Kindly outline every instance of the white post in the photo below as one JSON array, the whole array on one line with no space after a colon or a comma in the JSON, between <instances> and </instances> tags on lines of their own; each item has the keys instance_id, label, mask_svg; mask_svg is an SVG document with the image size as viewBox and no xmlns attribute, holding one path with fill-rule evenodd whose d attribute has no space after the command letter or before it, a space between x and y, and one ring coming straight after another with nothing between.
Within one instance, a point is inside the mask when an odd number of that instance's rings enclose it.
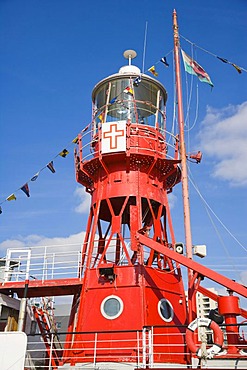
<instances>
[{"instance_id":1,"label":"white post","mask_svg":"<svg viewBox=\"0 0 247 370\"><path fill-rule=\"evenodd\" d=\"M49 368L47 369L52 370L52 354L53 346L54 336L52 333L51 338L50 351L49 364Z\"/></svg>"},{"instance_id":2,"label":"white post","mask_svg":"<svg viewBox=\"0 0 247 370\"><path fill-rule=\"evenodd\" d=\"M96 368L96 361L97 353L96 355L97 349L97 333L95 333L95 337L94 352L94 368Z\"/></svg>"}]
</instances>

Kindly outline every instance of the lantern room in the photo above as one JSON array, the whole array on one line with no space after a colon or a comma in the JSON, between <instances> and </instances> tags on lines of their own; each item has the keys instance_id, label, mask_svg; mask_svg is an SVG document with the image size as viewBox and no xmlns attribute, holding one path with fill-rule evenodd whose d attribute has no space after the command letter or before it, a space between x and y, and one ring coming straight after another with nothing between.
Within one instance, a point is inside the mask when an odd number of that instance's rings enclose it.
<instances>
[{"instance_id":1,"label":"lantern room","mask_svg":"<svg viewBox=\"0 0 247 370\"><path fill-rule=\"evenodd\" d=\"M153 78L143 74L139 68L131 64L131 60L137 55L135 51L131 50L124 51L125 58L129 60L129 64L120 68L119 72L106 78L98 83L94 88L92 93L93 109L93 117L94 131L96 131L99 123L128 120L132 123L143 124L155 127L159 127L161 129L165 129L165 106L167 98L167 93L163 85Z\"/></svg>"}]
</instances>

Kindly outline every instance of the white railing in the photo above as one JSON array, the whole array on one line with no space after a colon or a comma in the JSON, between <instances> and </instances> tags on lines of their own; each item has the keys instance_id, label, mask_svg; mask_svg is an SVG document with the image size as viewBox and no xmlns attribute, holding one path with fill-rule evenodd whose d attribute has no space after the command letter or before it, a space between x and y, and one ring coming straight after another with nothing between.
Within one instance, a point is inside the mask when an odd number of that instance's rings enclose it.
<instances>
[{"instance_id":1,"label":"white railing","mask_svg":"<svg viewBox=\"0 0 247 370\"><path fill-rule=\"evenodd\" d=\"M26 279L44 281L50 279L75 278L80 277L81 269L81 245L77 244L70 245L42 246L19 249L8 249L5 260L5 265L2 283L9 281L23 281Z\"/></svg>"},{"instance_id":2,"label":"white railing","mask_svg":"<svg viewBox=\"0 0 247 370\"><path fill-rule=\"evenodd\" d=\"M43 347L37 336L31 337L32 341L28 341L27 357L25 369L30 370L29 363L35 364L39 364L39 369L55 369L54 362L67 369L74 356L76 357L76 363L81 365L83 368L100 369L100 363L110 363L109 367L114 370L121 369L120 363L130 369L142 369L162 367L167 367L172 363L172 368L189 368L198 366L199 359L194 355L190 364L185 364L184 359L191 354L186 349L184 329L181 333L175 332L168 332L159 328L158 333L155 327L145 327L143 330L127 332L108 332L108 337L103 332L93 333L80 333L82 339L69 342L60 341L63 349L65 345L70 348L62 353L59 348L56 353L55 337L57 338L55 334L51 334L50 338L51 342L50 350L46 353ZM225 367L229 369L247 368L247 344L243 344L239 347L239 351L236 355L230 353L233 346L225 344L222 353L212 359L205 360L208 368L216 369L217 368L221 369ZM176 343L179 336L181 343ZM167 361L168 358L175 359L172 361Z\"/></svg>"},{"instance_id":3,"label":"white railing","mask_svg":"<svg viewBox=\"0 0 247 370\"><path fill-rule=\"evenodd\" d=\"M150 147L144 146L146 147L138 146L138 148L141 152L143 149L146 153L148 150L151 154L155 151L160 155L164 156L164 146L167 159L174 159L175 151L175 144L177 140L176 136L170 132L163 129L158 129L157 131L151 126L140 124L131 124L131 138L135 140L130 140L130 148L136 147L136 140L142 139L147 139L149 143ZM93 135L93 130L88 130L82 134L81 139L81 157L84 162L92 159L95 155L99 154L99 148L95 149L95 146L99 141L100 130L98 130L96 135ZM157 139L163 148L162 149L158 149L156 144ZM163 135L163 140L161 135Z\"/></svg>"}]
</instances>

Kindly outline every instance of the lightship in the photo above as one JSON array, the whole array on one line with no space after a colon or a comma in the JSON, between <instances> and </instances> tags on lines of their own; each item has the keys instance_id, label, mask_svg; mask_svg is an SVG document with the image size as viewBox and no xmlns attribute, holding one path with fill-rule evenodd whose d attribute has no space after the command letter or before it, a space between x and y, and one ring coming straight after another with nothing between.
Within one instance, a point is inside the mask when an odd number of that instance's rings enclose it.
<instances>
[{"instance_id":1,"label":"lightship","mask_svg":"<svg viewBox=\"0 0 247 370\"><path fill-rule=\"evenodd\" d=\"M31 249L26 252L26 263L22 261L22 273L25 266L25 281L14 280L13 256L17 251L9 250L6 258L5 279L0 288L0 293L10 297L16 294L21 301L17 332L26 331L26 316L28 309L38 324L39 333L33 336L27 335L28 344L23 365L25 369L129 369L242 368L247 368L247 342L240 329L247 317L247 311L240 307L240 297L247 297L246 287L194 261L192 257L192 240L190 224L187 166L187 155L185 146L179 52L180 47L176 11L173 15L174 41L174 51L178 108L179 135L175 136L167 130L165 111L168 92L158 80L143 73L132 62L136 55L134 50L126 50L124 55L128 62L119 72L104 79L95 86L92 93L93 116L91 124L79 134L75 158L76 179L91 196L91 204L85 236L79 256L77 276L49 277L30 279L31 264L38 258ZM63 333L55 326L51 308L43 305L29 305L33 297L44 297L74 295L67 331ZM182 185L184 210L185 244L178 243L174 233L168 199L168 195L180 181ZM216 302L217 309L211 311L209 317L197 317L196 298L197 291ZM202 285L203 279L208 279L221 285L227 289L225 295L218 295ZM186 288L181 266L188 269ZM29 338L42 338L38 352L38 344ZM204 254L204 249L201 245L198 253ZM40 358L36 356L42 349L43 354ZM51 256L46 252L47 260ZM195 160L200 160L199 153ZM59 261L61 267L61 255Z\"/></svg>"}]
</instances>

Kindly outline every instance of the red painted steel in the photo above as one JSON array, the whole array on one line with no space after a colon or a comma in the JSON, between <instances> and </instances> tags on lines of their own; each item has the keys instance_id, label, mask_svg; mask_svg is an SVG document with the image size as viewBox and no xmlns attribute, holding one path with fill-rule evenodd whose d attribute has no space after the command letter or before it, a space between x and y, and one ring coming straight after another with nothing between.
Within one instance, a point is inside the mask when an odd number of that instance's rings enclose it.
<instances>
[{"instance_id":1,"label":"red painted steel","mask_svg":"<svg viewBox=\"0 0 247 370\"><path fill-rule=\"evenodd\" d=\"M138 234L137 237L140 243L148 246L156 251L156 252L163 253L168 257L183 265L192 270L197 272L203 276L208 278L243 296L243 297L247 298L247 287L232 280L220 274L215 271L208 268L179 254L167 248L166 249L161 245L153 240L148 238L144 235Z\"/></svg>"},{"instance_id":2,"label":"red painted steel","mask_svg":"<svg viewBox=\"0 0 247 370\"><path fill-rule=\"evenodd\" d=\"M238 307L237 299L232 293L227 297L219 297L201 286L201 281L206 277L247 298L247 288L192 260L192 250L186 166L186 152L183 134L183 119L181 85L177 82L179 109L180 138L172 136L173 147L166 138L165 115L166 89L156 80L142 73L142 83L136 87L133 82L139 75L129 69L124 73L118 73L103 80L93 89L93 120L89 127L90 139L85 142L85 131L78 135L78 148L75 152L76 179L91 196L91 203L81 257L80 279L35 280L29 282L27 297L74 295L61 364L71 365L101 362L123 362L141 364L142 368L159 367L171 363L191 366L191 355L185 342L186 327L196 312L195 299L198 290L219 302L219 307L227 323L236 323L236 316L247 312ZM176 241L167 196L181 180L182 175L187 256L175 252ZM0 291L7 294L17 293L21 298L24 294L25 282L5 282ZM235 358L240 357L238 329L234 329L233 336L227 328L228 340ZM179 46L176 17L174 12L174 36L177 76L180 81ZM181 266L188 268L188 297L186 297L182 275ZM114 141L109 131L102 134L102 125L112 123L115 131ZM127 150L113 151L123 136ZM122 95L127 84L133 89L133 95ZM105 151L102 140L111 140L109 152ZM118 121L125 122L124 130L118 128ZM125 118L118 119L120 112L126 111ZM177 158L179 150L181 159ZM182 161L182 173L180 167Z\"/></svg>"},{"instance_id":3,"label":"red painted steel","mask_svg":"<svg viewBox=\"0 0 247 370\"><path fill-rule=\"evenodd\" d=\"M59 296L71 295L76 294L76 292L80 291L82 284L82 280L78 278L68 278L66 279L58 279L46 280L42 281L37 279L29 282L27 293L28 298L36 297ZM15 292L21 299L24 295L25 285L25 281L10 281L3 283L0 287L0 292L7 295L11 295Z\"/></svg>"}]
</instances>

